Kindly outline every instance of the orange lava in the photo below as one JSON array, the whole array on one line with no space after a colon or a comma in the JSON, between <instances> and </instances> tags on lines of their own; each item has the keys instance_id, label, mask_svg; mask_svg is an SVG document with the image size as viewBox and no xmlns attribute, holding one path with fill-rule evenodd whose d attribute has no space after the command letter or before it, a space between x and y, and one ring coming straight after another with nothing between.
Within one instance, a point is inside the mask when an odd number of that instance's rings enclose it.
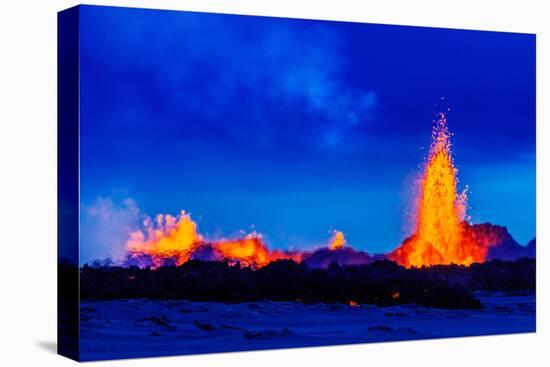
<instances>
[{"instance_id":1,"label":"orange lava","mask_svg":"<svg viewBox=\"0 0 550 367\"><path fill-rule=\"evenodd\" d=\"M221 258L230 261L238 261L243 265L247 266L260 267L264 266L273 261L284 259L290 259L301 262L301 253L284 252L277 250L269 250L263 241L261 235L254 232L241 239L228 240L224 240L217 242L213 242L212 245L219 253Z\"/></svg>"},{"instance_id":2,"label":"orange lava","mask_svg":"<svg viewBox=\"0 0 550 367\"><path fill-rule=\"evenodd\" d=\"M143 222L144 229L130 232L126 245L129 257L137 259L139 263L156 267L164 265L168 259L177 265L181 265L190 259L201 246L206 245L210 248L215 260L224 260L234 263L238 262L244 266L261 267L273 261L284 259L291 259L297 262L302 261L302 252L270 250L264 242L261 235L255 232L249 234L242 238L207 241L197 231L197 226L190 216L183 211L176 217L168 214L164 215L160 214L153 220L148 219Z\"/></svg>"},{"instance_id":3,"label":"orange lava","mask_svg":"<svg viewBox=\"0 0 550 367\"><path fill-rule=\"evenodd\" d=\"M169 215L158 214L154 221L147 219L143 223L144 229L130 232L126 246L130 256L144 255L149 256L154 266L160 266L165 258L173 258L178 265L187 261L198 244L203 240L201 235L197 233L196 223L191 218L189 214L181 211L180 215L176 217Z\"/></svg>"},{"instance_id":4,"label":"orange lava","mask_svg":"<svg viewBox=\"0 0 550 367\"><path fill-rule=\"evenodd\" d=\"M420 180L414 215L415 221L414 233L386 257L406 267L416 267L450 263L466 265L485 261L489 247L498 243L503 234L491 227L470 226L466 220L466 192L458 193L457 188L457 170L454 165L451 153L451 135L447 127L446 114L440 114L433 129L432 141L426 163ZM241 238L205 240L197 231L197 225L188 214L183 211L176 217L169 215L159 215L153 220L148 219L144 223L144 229L131 232L127 244L128 255L139 263L158 267L168 263L182 264L192 258L211 260L226 261L256 268L264 266L275 260L288 259L301 262L308 252L272 250L268 248L260 234L254 232ZM341 231L335 231L328 246L331 251L342 249L347 244L344 235ZM400 297L397 291L393 297Z\"/></svg>"},{"instance_id":5,"label":"orange lava","mask_svg":"<svg viewBox=\"0 0 550 367\"><path fill-rule=\"evenodd\" d=\"M341 231L335 231L333 236L329 245L329 249L331 250L335 250L343 248L346 242L344 235Z\"/></svg>"},{"instance_id":6,"label":"orange lava","mask_svg":"<svg viewBox=\"0 0 550 367\"><path fill-rule=\"evenodd\" d=\"M441 264L456 264L469 265L475 262L483 262L487 255L487 248L490 240L479 236L473 237L468 230L469 226L465 221L466 211L466 192L457 193L457 170L454 165L451 153L451 135L447 127L446 115L441 112L434 126L429 154L420 182L419 193L417 199L415 217L416 223L415 234L406 240L400 247L388 256L405 267Z\"/></svg>"}]
</instances>

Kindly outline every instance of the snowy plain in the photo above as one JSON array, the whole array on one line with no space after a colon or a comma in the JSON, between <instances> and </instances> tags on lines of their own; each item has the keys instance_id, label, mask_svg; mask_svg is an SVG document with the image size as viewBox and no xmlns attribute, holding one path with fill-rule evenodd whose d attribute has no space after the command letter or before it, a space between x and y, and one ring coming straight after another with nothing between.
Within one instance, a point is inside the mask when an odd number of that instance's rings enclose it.
<instances>
[{"instance_id":1,"label":"snowy plain","mask_svg":"<svg viewBox=\"0 0 550 367\"><path fill-rule=\"evenodd\" d=\"M535 294L477 294L484 307L479 310L448 310L406 305L383 307L368 305L351 306L343 304L306 304L298 302L274 302L268 301L234 304L209 302L167 301L141 299L104 301L87 301L81 303L81 360L89 360L222 352L347 344L437 338L535 332L536 310Z\"/></svg>"}]
</instances>

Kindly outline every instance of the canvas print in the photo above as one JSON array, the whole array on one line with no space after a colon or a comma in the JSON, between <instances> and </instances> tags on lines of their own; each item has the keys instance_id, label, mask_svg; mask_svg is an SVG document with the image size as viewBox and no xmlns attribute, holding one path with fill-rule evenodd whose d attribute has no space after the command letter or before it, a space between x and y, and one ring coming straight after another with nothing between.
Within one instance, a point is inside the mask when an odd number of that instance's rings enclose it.
<instances>
[{"instance_id":1,"label":"canvas print","mask_svg":"<svg viewBox=\"0 0 550 367\"><path fill-rule=\"evenodd\" d=\"M80 6L59 12L58 134L59 180L58 353L81 361L203 353L239 351L536 332L536 276L535 35L510 33L112 7Z\"/></svg>"}]
</instances>

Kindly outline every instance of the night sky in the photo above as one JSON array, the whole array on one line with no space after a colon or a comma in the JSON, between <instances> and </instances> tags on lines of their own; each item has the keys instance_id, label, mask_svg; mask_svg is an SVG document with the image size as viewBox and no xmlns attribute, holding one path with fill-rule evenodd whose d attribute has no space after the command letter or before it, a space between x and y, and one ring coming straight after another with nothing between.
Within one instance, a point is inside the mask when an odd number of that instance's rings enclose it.
<instances>
[{"instance_id":1,"label":"night sky","mask_svg":"<svg viewBox=\"0 0 550 367\"><path fill-rule=\"evenodd\" d=\"M258 230L274 248L306 248L327 244L332 229L342 230L351 246L374 253L393 250L410 232L407 217L413 183L428 148L434 113L449 108L448 123L453 136L455 162L459 170L460 188L468 185L471 221L505 225L520 244L535 237L535 35L240 16L83 6L81 10L80 50L81 122L81 261L117 255L128 229L138 226L143 215L189 211L206 237L233 236L240 231Z\"/></svg>"}]
</instances>

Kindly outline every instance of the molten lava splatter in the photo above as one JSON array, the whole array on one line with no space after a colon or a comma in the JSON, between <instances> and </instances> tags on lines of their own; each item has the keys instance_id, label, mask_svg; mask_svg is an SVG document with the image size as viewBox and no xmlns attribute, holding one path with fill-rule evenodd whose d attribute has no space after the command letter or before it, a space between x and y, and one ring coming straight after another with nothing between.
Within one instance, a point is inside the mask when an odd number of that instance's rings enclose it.
<instances>
[{"instance_id":1,"label":"molten lava splatter","mask_svg":"<svg viewBox=\"0 0 550 367\"><path fill-rule=\"evenodd\" d=\"M429 154L420 182L419 193L417 198L415 218L416 222L416 230L414 235L409 238L388 257L407 267L440 264L458 264L469 265L475 262L481 262L485 260L491 240L471 235L470 226L465 220L466 212L466 192L457 193L457 170L454 165L451 153L451 135L447 127L446 115L441 113L435 122Z\"/></svg>"},{"instance_id":2,"label":"molten lava splatter","mask_svg":"<svg viewBox=\"0 0 550 367\"><path fill-rule=\"evenodd\" d=\"M302 261L302 252L270 250L264 242L261 235L255 232L249 234L242 238L206 241L197 231L197 225L188 214L183 211L176 217L169 215L158 215L154 220L146 219L143 224L144 229L132 231L126 244L129 263L145 266L159 267L168 264L180 265L192 258L201 258L201 250L208 249L208 260L238 262L244 266L261 267L273 261L284 259L291 259L298 262Z\"/></svg>"},{"instance_id":3,"label":"molten lava splatter","mask_svg":"<svg viewBox=\"0 0 550 367\"><path fill-rule=\"evenodd\" d=\"M490 226L471 226L466 220L466 192L458 193L457 188L457 170L454 165L451 153L451 135L447 127L446 114L439 114L432 133L432 142L419 184L418 196L416 197L414 234L386 257L406 267L442 264L456 264L469 265L475 262L483 262L487 257L489 247L501 243L506 231L496 229ZM197 231L197 225L188 214L183 211L176 217L165 215L159 215L153 220L147 219L144 223L144 229L131 232L127 243L128 263L156 267L169 264L179 265L191 259L226 261L256 268L264 266L275 260L289 259L299 262L303 260L310 263L323 264L342 258L350 257L364 263L370 261L370 256L347 247L343 232L335 231L328 246L313 252L270 250L266 245L261 235L255 232L241 238L205 240ZM392 296L397 299L400 292L396 292Z\"/></svg>"},{"instance_id":4,"label":"molten lava splatter","mask_svg":"<svg viewBox=\"0 0 550 367\"><path fill-rule=\"evenodd\" d=\"M187 261L198 244L203 240L201 235L197 233L196 223L191 218L189 214L181 211L180 215L176 217L167 214L165 215L161 214L157 215L154 221L148 218L143 223L144 229L133 231L129 234L129 238L126 244L130 257L139 258L149 258L153 266L157 267L164 264L164 259L173 259L176 264L181 264Z\"/></svg>"},{"instance_id":5,"label":"molten lava splatter","mask_svg":"<svg viewBox=\"0 0 550 367\"><path fill-rule=\"evenodd\" d=\"M330 250L337 250L343 248L346 242L344 235L341 231L335 231L329 245Z\"/></svg>"},{"instance_id":6,"label":"molten lava splatter","mask_svg":"<svg viewBox=\"0 0 550 367\"><path fill-rule=\"evenodd\" d=\"M270 250L263 241L260 234L254 232L241 239L223 240L212 243L213 248L218 252L221 258L231 261L238 261L243 265L247 266L260 267L264 266L273 261L285 259L291 259L298 262L301 262L301 254L297 252L293 252L276 250Z\"/></svg>"}]
</instances>

